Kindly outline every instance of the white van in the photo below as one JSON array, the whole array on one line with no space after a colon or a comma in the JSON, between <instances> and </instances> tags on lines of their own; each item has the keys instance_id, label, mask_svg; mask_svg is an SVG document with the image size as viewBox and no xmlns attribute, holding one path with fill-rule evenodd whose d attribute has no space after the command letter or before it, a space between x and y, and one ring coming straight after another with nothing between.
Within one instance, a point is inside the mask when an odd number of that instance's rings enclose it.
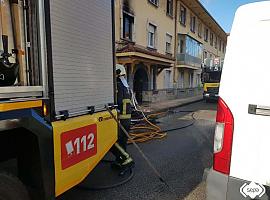
<instances>
[{"instance_id":1,"label":"white van","mask_svg":"<svg viewBox=\"0 0 270 200\"><path fill-rule=\"evenodd\" d=\"M237 10L228 42L222 75L219 93L220 98L218 104L214 144L214 153L213 168L208 172L207 179L207 200L230 200L253 199L270 199L269 191L270 181L270 1L263 1L242 6Z\"/></svg>"}]
</instances>

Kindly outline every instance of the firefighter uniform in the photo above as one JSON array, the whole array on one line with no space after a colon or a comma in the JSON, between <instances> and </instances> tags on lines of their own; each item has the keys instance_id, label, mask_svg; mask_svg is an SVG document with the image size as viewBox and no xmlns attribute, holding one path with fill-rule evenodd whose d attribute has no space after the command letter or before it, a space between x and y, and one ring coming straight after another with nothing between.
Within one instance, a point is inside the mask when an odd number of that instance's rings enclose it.
<instances>
[{"instance_id":1,"label":"firefighter uniform","mask_svg":"<svg viewBox=\"0 0 270 200\"><path fill-rule=\"evenodd\" d=\"M127 132L129 132L130 128L131 118L131 97L130 93L129 88L125 87L120 78L117 78L117 100L119 112L119 118L120 122ZM118 142L124 150L126 150L127 142L128 139L124 132L119 127L118 136Z\"/></svg>"},{"instance_id":2,"label":"firefighter uniform","mask_svg":"<svg viewBox=\"0 0 270 200\"><path fill-rule=\"evenodd\" d=\"M131 117L131 94L129 90L129 88L126 81L124 77L125 73L120 74L122 73L119 70L117 73L117 101L119 113L118 117L121 124L125 129L128 133L130 129ZM132 159L126 151L127 147L127 142L128 138L127 136L119 126L118 135L118 140L116 144L111 148L111 152L116 156L116 162L120 164L122 166L135 164L134 163Z\"/></svg>"}]
</instances>

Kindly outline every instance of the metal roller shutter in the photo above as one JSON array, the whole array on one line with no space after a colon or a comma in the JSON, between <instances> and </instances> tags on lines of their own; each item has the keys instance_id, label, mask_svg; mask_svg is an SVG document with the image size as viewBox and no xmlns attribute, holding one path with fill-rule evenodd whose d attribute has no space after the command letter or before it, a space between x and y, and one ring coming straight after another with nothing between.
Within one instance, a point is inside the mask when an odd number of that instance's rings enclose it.
<instances>
[{"instance_id":1,"label":"metal roller shutter","mask_svg":"<svg viewBox=\"0 0 270 200\"><path fill-rule=\"evenodd\" d=\"M113 102L113 71L112 38L112 21L111 0L51 0L50 6L51 12L52 55L53 63L54 92L55 98L55 110L57 114L61 111L66 110L70 112L76 112L85 110L90 106L100 107Z\"/></svg>"}]
</instances>

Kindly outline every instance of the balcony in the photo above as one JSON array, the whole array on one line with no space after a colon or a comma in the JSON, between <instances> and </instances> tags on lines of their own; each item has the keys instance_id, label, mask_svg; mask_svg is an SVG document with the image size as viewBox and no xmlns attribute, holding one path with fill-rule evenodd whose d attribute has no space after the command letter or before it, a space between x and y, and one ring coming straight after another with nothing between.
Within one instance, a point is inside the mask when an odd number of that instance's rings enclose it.
<instances>
[{"instance_id":1,"label":"balcony","mask_svg":"<svg viewBox=\"0 0 270 200\"><path fill-rule=\"evenodd\" d=\"M184 53L180 54L177 54L177 65L180 65L180 67L185 67L195 69L200 69L201 67L202 59L197 57L192 56Z\"/></svg>"}]
</instances>

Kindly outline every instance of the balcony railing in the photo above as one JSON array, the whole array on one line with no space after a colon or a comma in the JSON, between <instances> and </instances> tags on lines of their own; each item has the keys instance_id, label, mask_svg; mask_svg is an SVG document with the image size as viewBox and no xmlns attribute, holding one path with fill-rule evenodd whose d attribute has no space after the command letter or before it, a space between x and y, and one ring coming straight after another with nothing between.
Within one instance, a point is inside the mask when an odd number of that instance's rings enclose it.
<instances>
[{"instance_id":1,"label":"balcony railing","mask_svg":"<svg viewBox=\"0 0 270 200\"><path fill-rule=\"evenodd\" d=\"M177 54L177 64L180 65L185 65L198 68L201 68L202 59L197 57L191 56L187 54L181 53L183 54Z\"/></svg>"}]
</instances>

